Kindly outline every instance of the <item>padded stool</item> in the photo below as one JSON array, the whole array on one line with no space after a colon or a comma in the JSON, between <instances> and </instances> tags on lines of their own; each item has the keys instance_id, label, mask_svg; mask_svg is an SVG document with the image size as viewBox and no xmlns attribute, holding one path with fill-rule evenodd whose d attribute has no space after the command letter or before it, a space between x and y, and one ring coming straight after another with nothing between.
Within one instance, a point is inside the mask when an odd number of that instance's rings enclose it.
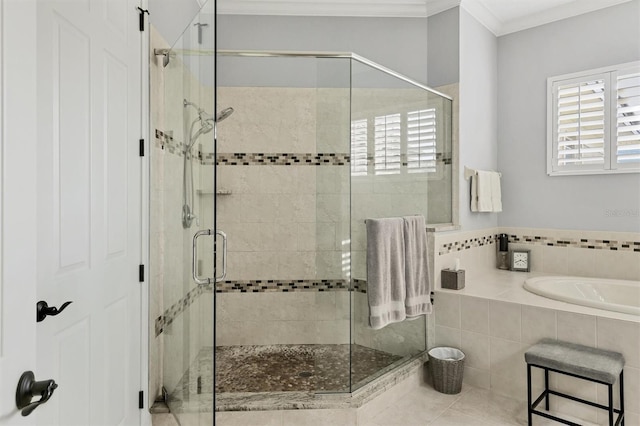
<instances>
[{"instance_id":1,"label":"padded stool","mask_svg":"<svg viewBox=\"0 0 640 426\"><path fill-rule=\"evenodd\" d=\"M609 411L609 426L624 425L623 369L625 361L621 353L550 339L543 339L525 352L525 360L527 364L528 420L528 425L532 425L532 414L555 420L564 424L578 426L580 425L544 412L536 410L538 404L545 398L545 409L549 411L549 395L555 395ZM608 389L608 405L606 406L555 391L549 389L549 371L607 385ZM531 367L537 367L544 370L545 389L536 400L532 402L531 385ZM613 386L619 376L620 391L620 409L613 409ZM614 413L619 414L614 424Z\"/></svg>"}]
</instances>

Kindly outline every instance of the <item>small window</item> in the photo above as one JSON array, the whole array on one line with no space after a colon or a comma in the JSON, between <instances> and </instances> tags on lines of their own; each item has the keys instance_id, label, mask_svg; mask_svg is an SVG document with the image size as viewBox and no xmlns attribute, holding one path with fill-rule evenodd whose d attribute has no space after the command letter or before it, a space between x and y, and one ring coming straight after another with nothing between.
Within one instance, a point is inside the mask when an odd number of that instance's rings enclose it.
<instances>
[{"instance_id":1,"label":"small window","mask_svg":"<svg viewBox=\"0 0 640 426\"><path fill-rule=\"evenodd\" d=\"M395 174L400 174L401 170L401 114L394 114L376 117L374 123L375 127L374 144L375 151L374 158L374 170L376 175Z\"/></svg>"},{"instance_id":2,"label":"small window","mask_svg":"<svg viewBox=\"0 0 640 426\"><path fill-rule=\"evenodd\" d=\"M431 108L407 113L407 165L408 173L432 173L436 172L436 112L435 108Z\"/></svg>"},{"instance_id":3,"label":"small window","mask_svg":"<svg viewBox=\"0 0 640 426\"><path fill-rule=\"evenodd\" d=\"M640 62L550 78L548 82L548 175L554 175L640 172Z\"/></svg>"},{"instance_id":4,"label":"small window","mask_svg":"<svg viewBox=\"0 0 640 426\"><path fill-rule=\"evenodd\" d=\"M351 121L351 172L352 176L366 176L368 169L367 131L368 121L367 119L362 119L358 120Z\"/></svg>"}]
</instances>

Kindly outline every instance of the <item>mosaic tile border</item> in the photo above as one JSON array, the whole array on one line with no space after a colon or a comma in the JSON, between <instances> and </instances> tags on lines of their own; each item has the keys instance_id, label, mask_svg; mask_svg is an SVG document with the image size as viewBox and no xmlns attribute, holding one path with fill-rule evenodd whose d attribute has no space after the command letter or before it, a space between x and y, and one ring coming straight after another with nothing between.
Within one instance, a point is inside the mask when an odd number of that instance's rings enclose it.
<instances>
[{"instance_id":1,"label":"mosaic tile border","mask_svg":"<svg viewBox=\"0 0 640 426\"><path fill-rule=\"evenodd\" d=\"M292 292L317 291L321 292L330 291L348 291L349 288L347 280L337 279L339 280L255 280L233 281L224 281L216 284L216 293L248 293L271 292Z\"/></svg>"},{"instance_id":2,"label":"mosaic tile border","mask_svg":"<svg viewBox=\"0 0 640 426\"><path fill-rule=\"evenodd\" d=\"M575 238L577 239L558 238L542 236L514 235L509 235L509 243L530 244L548 246L577 248L601 250L622 251L630 251L640 253L640 241L621 241L601 239Z\"/></svg>"},{"instance_id":3,"label":"mosaic tile border","mask_svg":"<svg viewBox=\"0 0 640 426\"><path fill-rule=\"evenodd\" d=\"M319 166L342 166L350 163L350 155L343 153L218 153L216 159L216 165L220 166L231 165L257 166L264 165L279 165L283 166L296 165ZM203 155L202 164L213 165L214 158L213 153L207 153Z\"/></svg>"},{"instance_id":4,"label":"mosaic tile border","mask_svg":"<svg viewBox=\"0 0 640 426\"><path fill-rule=\"evenodd\" d=\"M307 292L314 291L318 292L341 291L350 291L347 280L338 279L336 280L251 280L237 281L233 280L225 281L216 284L216 293L254 293L277 292L287 293L294 292ZM205 293L209 293L213 291L212 285L198 286L191 290L182 298L165 310L163 314L155 319L155 337L159 336L164 331L165 327L170 325L175 319L179 315L197 300L198 297ZM353 291L366 294L367 290L367 280L353 279Z\"/></svg>"},{"instance_id":5,"label":"mosaic tile border","mask_svg":"<svg viewBox=\"0 0 640 426\"><path fill-rule=\"evenodd\" d=\"M179 315L195 302L200 295L207 292L207 288L202 286L198 286L191 290L182 298L165 310L163 314L155 319L155 335L156 337L162 333L165 327L170 325L175 319Z\"/></svg>"},{"instance_id":6,"label":"mosaic tile border","mask_svg":"<svg viewBox=\"0 0 640 426\"><path fill-rule=\"evenodd\" d=\"M155 146L160 149L180 157L184 157L186 145L182 142L176 141L173 136L162 131L158 129L155 129ZM200 151L196 153L192 151L188 158L197 158L201 159L202 155Z\"/></svg>"},{"instance_id":7,"label":"mosaic tile border","mask_svg":"<svg viewBox=\"0 0 640 426\"><path fill-rule=\"evenodd\" d=\"M497 239L497 234L494 234L485 236L473 238L442 244L438 250L438 254L441 255L447 254L453 252L458 252L469 249L474 248L481 247L487 245L494 244Z\"/></svg>"},{"instance_id":8,"label":"mosaic tile border","mask_svg":"<svg viewBox=\"0 0 640 426\"><path fill-rule=\"evenodd\" d=\"M509 234L509 242L511 243L536 245L543 246L566 247L599 250L624 251L640 253L640 241L622 241L601 239L579 238L559 238L537 235L525 235ZM480 237L447 243L440 245L438 252L439 256L453 252L457 252L486 245L496 243L498 234L488 236Z\"/></svg>"},{"instance_id":9,"label":"mosaic tile border","mask_svg":"<svg viewBox=\"0 0 640 426\"><path fill-rule=\"evenodd\" d=\"M329 165L336 166L350 164L350 154L344 153L304 153L300 154L292 153L219 153L217 157L216 165L242 165L246 166L267 165L309 165L316 166ZM207 165L214 165L214 153L206 153L202 155L202 164ZM436 153L436 160L446 165L450 165L452 160L451 157L444 157L442 153ZM401 154L401 165L405 167L408 165L407 154ZM373 155L366 158L369 165L374 165L375 161Z\"/></svg>"}]
</instances>

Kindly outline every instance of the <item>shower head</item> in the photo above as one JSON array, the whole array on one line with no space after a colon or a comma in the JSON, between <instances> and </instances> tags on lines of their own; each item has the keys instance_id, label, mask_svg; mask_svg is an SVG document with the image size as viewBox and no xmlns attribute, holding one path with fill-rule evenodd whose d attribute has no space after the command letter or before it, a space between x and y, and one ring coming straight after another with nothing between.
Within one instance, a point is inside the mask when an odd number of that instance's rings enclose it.
<instances>
[{"instance_id":1,"label":"shower head","mask_svg":"<svg viewBox=\"0 0 640 426\"><path fill-rule=\"evenodd\" d=\"M226 108L217 114L215 122L220 122L229 117L234 111L235 110L231 107L227 107L229 108Z\"/></svg>"},{"instance_id":2,"label":"shower head","mask_svg":"<svg viewBox=\"0 0 640 426\"><path fill-rule=\"evenodd\" d=\"M206 134L210 132L214 129L214 127L213 123L209 120L202 120L200 129L192 136L192 141L191 146L197 140L199 136Z\"/></svg>"}]
</instances>

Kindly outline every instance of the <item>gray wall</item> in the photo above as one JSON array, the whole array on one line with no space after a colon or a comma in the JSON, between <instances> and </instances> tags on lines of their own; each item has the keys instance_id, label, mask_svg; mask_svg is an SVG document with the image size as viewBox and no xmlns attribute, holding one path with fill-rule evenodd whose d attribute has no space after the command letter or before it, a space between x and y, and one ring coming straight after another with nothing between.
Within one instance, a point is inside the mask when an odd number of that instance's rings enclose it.
<instances>
[{"instance_id":1,"label":"gray wall","mask_svg":"<svg viewBox=\"0 0 640 426\"><path fill-rule=\"evenodd\" d=\"M427 84L432 87L437 87L459 82L460 70L460 41L459 8L455 7L445 11L429 17L427 21L428 30L427 45L428 77Z\"/></svg>"},{"instance_id":2,"label":"gray wall","mask_svg":"<svg viewBox=\"0 0 640 426\"><path fill-rule=\"evenodd\" d=\"M640 232L640 174L550 177L546 175L546 81L548 77L632 61L640 59L640 0L627 3L500 37L498 41L498 114L500 118L498 128L498 163L502 172L503 210L499 218L500 226ZM463 106L468 100L465 95L461 102Z\"/></svg>"},{"instance_id":3,"label":"gray wall","mask_svg":"<svg viewBox=\"0 0 640 426\"><path fill-rule=\"evenodd\" d=\"M272 16L220 15L217 22L218 26L217 41L219 49L291 50L304 51L330 51L353 52L423 83L427 83L427 18L379 18L331 17Z\"/></svg>"},{"instance_id":4,"label":"gray wall","mask_svg":"<svg viewBox=\"0 0 640 426\"><path fill-rule=\"evenodd\" d=\"M497 141L497 38L465 10L460 8L460 101L459 130L460 162L459 173L460 195L460 223L465 231L469 230L496 227L498 223L498 213L471 213L470 208L470 190L469 181L464 180L464 165L474 169L491 170L498 170Z\"/></svg>"},{"instance_id":5,"label":"gray wall","mask_svg":"<svg viewBox=\"0 0 640 426\"><path fill-rule=\"evenodd\" d=\"M200 3L196 0L149 0L149 20L166 41L172 46L180 36L200 10Z\"/></svg>"}]
</instances>

